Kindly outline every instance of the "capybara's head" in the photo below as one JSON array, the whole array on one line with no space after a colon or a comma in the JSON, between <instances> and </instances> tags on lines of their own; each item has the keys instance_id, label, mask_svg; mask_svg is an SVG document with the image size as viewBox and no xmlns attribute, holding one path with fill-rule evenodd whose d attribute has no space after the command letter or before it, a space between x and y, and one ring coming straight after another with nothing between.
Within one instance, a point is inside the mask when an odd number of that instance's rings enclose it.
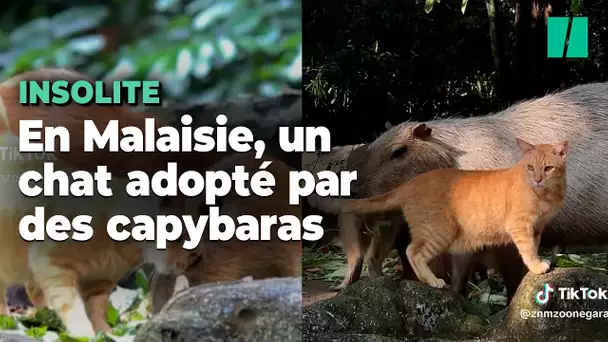
<instances>
[{"instance_id":1,"label":"capybara's head","mask_svg":"<svg viewBox=\"0 0 608 342\"><path fill-rule=\"evenodd\" d=\"M354 156L359 161L349 161L349 168L358 171L358 180L353 183L352 192L355 197L368 197L389 191L398 185L420 174L439 168L456 167L457 151L436 138L431 127L424 123L406 122L392 128L385 132L374 141L366 146Z\"/></svg>"}]
</instances>

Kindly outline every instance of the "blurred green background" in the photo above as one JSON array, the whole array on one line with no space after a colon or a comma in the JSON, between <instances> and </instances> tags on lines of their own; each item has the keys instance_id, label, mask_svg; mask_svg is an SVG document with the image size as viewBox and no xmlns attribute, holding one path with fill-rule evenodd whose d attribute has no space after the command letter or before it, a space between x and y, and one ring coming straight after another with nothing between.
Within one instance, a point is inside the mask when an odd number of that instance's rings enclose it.
<instances>
[{"instance_id":1,"label":"blurred green background","mask_svg":"<svg viewBox=\"0 0 608 342\"><path fill-rule=\"evenodd\" d=\"M273 97L288 88L301 88L301 0L185 0L43 1L22 0L17 2L6 2L0 6L0 71L2 79L21 72L46 66L69 67L97 78L144 79L157 79L163 83L163 95L170 99L177 99L186 103L199 103L231 99L245 93Z\"/></svg>"}]
</instances>

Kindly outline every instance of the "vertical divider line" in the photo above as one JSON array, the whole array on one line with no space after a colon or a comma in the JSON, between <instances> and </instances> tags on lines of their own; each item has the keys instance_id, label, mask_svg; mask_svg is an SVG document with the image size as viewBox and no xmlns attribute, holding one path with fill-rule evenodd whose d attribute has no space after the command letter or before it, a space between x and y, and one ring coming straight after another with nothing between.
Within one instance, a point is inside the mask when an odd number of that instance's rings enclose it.
<instances>
[{"instance_id":1,"label":"vertical divider line","mask_svg":"<svg viewBox=\"0 0 608 342\"><path fill-rule=\"evenodd\" d=\"M564 58L566 58L568 50L569 43L573 21L573 15L574 14L570 13L568 23L564 45L564 48L562 56Z\"/></svg>"}]
</instances>

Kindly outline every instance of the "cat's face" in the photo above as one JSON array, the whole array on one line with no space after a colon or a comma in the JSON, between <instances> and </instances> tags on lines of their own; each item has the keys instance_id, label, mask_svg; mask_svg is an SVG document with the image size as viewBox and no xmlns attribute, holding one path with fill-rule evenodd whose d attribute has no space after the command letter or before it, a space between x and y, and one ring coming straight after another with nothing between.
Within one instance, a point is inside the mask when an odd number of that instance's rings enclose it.
<instances>
[{"instance_id":1,"label":"cat's face","mask_svg":"<svg viewBox=\"0 0 608 342\"><path fill-rule=\"evenodd\" d=\"M522 161L526 180L531 187L538 188L550 187L563 181L565 176L566 170L565 159L568 149L568 142L562 142L555 144L547 144L531 145L522 140L518 139L518 143L523 154Z\"/></svg>"}]
</instances>

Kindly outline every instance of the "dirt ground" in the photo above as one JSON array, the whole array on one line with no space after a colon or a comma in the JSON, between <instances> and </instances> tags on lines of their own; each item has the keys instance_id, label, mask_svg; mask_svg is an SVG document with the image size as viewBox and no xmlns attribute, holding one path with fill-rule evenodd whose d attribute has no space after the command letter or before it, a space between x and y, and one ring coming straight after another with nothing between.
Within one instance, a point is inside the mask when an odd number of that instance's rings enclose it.
<instances>
[{"instance_id":1,"label":"dirt ground","mask_svg":"<svg viewBox=\"0 0 608 342\"><path fill-rule=\"evenodd\" d=\"M337 294L337 292L328 291L331 283L320 280L308 280L303 287L302 292L302 302L303 306L310 305L323 300L331 298Z\"/></svg>"}]
</instances>

